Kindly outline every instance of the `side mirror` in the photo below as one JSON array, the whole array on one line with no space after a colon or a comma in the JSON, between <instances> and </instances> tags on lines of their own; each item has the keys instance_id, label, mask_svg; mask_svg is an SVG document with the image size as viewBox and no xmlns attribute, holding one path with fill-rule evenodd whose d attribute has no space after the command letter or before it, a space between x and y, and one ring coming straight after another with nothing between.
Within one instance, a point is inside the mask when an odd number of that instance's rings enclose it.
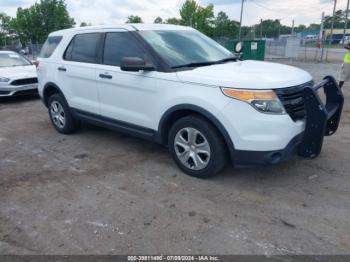
<instances>
[{"instance_id":1,"label":"side mirror","mask_svg":"<svg viewBox=\"0 0 350 262\"><path fill-rule=\"evenodd\" d=\"M243 50L243 43L241 42L237 42L235 45L234 49L235 53L241 53Z\"/></svg>"},{"instance_id":2,"label":"side mirror","mask_svg":"<svg viewBox=\"0 0 350 262\"><path fill-rule=\"evenodd\" d=\"M129 71L133 72L144 71L151 71L155 70L155 67L151 64L145 63L147 62L143 59L138 57L125 57L121 60L121 64L120 66L122 71Z\"/></svg>"}]
</instances>

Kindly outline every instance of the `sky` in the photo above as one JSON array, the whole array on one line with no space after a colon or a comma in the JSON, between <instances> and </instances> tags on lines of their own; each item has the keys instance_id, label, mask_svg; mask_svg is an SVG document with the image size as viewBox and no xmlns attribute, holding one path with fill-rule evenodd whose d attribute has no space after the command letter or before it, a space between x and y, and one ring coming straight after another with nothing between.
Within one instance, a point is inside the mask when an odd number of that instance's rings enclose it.
<instances>
[{"instance_id":1,"label":"sky","mask_svg":"<svg viewBox=\"0 0 350 262\"><path fill-rule=\"evenodd\" d=\"M179 9L185 0L66 0L68 11L78 24L83 21L95 25L124 23L129 15L136 15L141 16L144 22L151 24L158 15L164 19L171 17L179 17ZM245 5L243 19L243 25L250 25L259 23L260 19L281 19L281 23L287 25L292 25L293 18L296 25L301 24L320 23L321 17L321 13L324 12L328 15L332 13L334 0L245 0ZM238 21L240 16L241 0L196 0L200 5L205 6L210 3L214 4L215 9L215 13L222 11L226 12L230 18ZM15 16L18 6L27 7L36 2L36 0L0 0L0 12L4 12L11 16ZM338 0L337 9L345 9L347 0Z\"/></svg>"}]
</instances>

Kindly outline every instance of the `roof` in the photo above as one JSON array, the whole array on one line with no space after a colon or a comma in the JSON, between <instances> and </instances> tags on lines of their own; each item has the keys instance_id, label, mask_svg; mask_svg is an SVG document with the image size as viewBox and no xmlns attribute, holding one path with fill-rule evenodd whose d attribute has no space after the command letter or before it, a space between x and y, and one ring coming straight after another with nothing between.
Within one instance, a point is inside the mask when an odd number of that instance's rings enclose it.
<instances>
[{"instance_id":1,"label":"roof","mask_svg":"<svg viewBox=\"0 0 350 262\"><path fill-rule=\"evenodd\" d=\"M194 30L193 28L184 26L165 24L117 24L115 25L104 25L96 26L76 27L72 28L58 31L52 33L49 35L54 35L63 34L71 32L91 31L96 30L117 29L124 29L130 31L139 31L160 30L168 30L166 31L175 30Z\"/></svg>"}]
</instances>

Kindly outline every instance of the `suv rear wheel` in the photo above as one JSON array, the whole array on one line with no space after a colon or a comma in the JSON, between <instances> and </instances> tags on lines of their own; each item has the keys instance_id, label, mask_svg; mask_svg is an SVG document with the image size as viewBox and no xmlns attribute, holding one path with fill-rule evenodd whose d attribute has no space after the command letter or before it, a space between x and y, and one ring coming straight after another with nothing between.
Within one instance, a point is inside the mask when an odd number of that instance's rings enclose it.
<instances>
[{"instance_id":1,"label":"suv rear wheel","mask_svg":"<svg viewBox=\"0 0 350 262\"><path fill-rule=\"evenodd\" d=\"M49 98L48 105L48 109L51 121L57 131L63 134L70 134L77 130L78 124L77 120L73 117L69 109L69 107L62 95L58 94L54 94Z\"/></svg>"},{"instance_id":2,"label":"suv rear wheel","mask_svg":"<svg viewBox=\"0 0 350 262\"><path fill-rule=\"evenodd\" d=\"M190 116L179 119L171 128L169 135L169 149L176 163L182 171L191 176L199 178L207 178L215 175L222 171L225 166L227 158L225 147L223 140L216 129L207 121L197 116Z\"/></svg>"}]
</instances>

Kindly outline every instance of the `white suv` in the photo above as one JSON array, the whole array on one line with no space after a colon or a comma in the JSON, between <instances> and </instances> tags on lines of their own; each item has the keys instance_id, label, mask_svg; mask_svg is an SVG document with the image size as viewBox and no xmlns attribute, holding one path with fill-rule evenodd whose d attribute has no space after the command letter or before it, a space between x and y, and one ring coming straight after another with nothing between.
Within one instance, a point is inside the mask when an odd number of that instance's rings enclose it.
<instances>
[{"instance_id":1,"label":"white suv","mask_svg":"<svg viewBox=\"0 0 350 262\"><path fill-rule=\"evenodd\" d=\"M55 32L48 37L38 61L39 92L48 110L53 125L61 133L67 134L75 131L80 121L85 121L154 141L167 146L178 166L189 175L202 178L214 175L223 169L229 158L236 165L277 164L298 150L301 156L313 158L320 154L324 135L331 135L337 130L343 105L343 96L333 77L328 77L320 84L314 87L310 74L294 67L271 63L251 61L239 61L237 57L211 39L191 28L171 25L162 25L130 24L126 25L76 28ZM317 94L317 90L323 86L327 97L327 104L323 105Z\"/></svg>"}]
</instances>

